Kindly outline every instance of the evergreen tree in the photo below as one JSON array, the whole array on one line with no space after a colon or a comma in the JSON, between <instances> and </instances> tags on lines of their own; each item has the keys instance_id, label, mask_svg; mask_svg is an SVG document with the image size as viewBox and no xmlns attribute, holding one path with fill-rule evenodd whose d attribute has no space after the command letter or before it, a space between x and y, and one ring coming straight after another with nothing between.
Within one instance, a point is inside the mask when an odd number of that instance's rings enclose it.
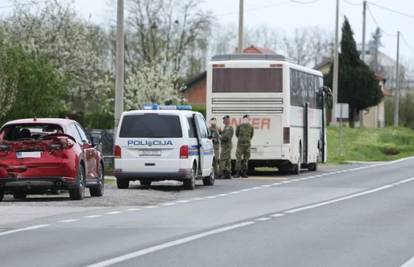
<instances>
[{"instance_id":1,"label":"evergreen tree","mask_svg":"<svg viewBox=\"0 0 414 267\"><path fill-rule=\"evenodd\" d=\"M381 89L373 71L360 59L356 44L351 27L347 18L345 18L342 29L341 52L339 56L339 68L338 91L338 103L348 103L350 112L350 123L351 127L354 127L354 123L358 116L359 112L369 107L377 105L383 97ZM330 71L326 77L326 84L332 87L333 67L332 65Z\"/></svg>"}]
</instances>

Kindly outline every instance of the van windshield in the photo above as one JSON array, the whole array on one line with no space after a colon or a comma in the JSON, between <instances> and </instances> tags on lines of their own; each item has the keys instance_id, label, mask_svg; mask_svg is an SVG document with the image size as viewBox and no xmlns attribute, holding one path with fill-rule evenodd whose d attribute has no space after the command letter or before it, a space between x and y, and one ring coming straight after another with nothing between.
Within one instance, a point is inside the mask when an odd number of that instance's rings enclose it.
<instances>
[{"instance_id":1,"label":"van windshield","mask_svg":"<svg viewBox=\"0 0 414 267\"><path fill-rule=\"evenodd\" d=\"M179 117L175 115L147 114L141 114L139 115L128 115L123 117L123 119L120 131L120 137L123 138L182 138L182 132Z\"/></svg>"}]
</instances>

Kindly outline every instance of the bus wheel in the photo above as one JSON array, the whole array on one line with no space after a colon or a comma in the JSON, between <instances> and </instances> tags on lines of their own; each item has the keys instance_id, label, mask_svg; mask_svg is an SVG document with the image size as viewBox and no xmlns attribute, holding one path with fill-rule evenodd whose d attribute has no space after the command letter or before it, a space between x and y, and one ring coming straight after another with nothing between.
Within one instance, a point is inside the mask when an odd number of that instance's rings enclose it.
<instances>
[{"instance_id":1,"label":"bus wheel","mask_svg":"<svg viewBox=\"0 0 414 267\"><path fill-rule=\"evenodd\" d=\"M308 170L311 171L317 171L317 163L312 163L308 164Z\"/></svg>"}]
</instances>

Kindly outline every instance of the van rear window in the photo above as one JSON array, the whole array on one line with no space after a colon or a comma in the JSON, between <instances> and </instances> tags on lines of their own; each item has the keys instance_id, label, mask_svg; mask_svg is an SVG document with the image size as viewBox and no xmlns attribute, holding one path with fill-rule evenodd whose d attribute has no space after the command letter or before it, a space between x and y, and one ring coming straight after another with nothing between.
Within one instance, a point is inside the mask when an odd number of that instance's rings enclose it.
<instances>
[{"instance_id":1,"label":"van rear window","mask_svg":"<svg viewBox=\"0 0 414 267\"><path fill-rule=\"evenodd\" d=\"M120 131L120 137L123 138L182 138L182 133L180 121L178 116L174 115L146 114L142 114L140 115L128 115L123 117L123 119Z\"/></svg>"}]
</instances>

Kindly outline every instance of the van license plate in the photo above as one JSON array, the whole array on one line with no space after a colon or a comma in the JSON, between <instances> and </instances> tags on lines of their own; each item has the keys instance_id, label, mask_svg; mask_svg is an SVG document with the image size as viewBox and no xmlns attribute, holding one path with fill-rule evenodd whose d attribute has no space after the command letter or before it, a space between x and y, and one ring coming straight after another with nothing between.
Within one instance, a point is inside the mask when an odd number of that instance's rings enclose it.
<instances>
[{"instance_id":1,"label":"van license plate","mask_svg":"<svg viewBox=\"0 0 414 267\"><path fill-rule=\"evenodd\" d=\"M145 151L141 151L139 155L142 156L161 156L161 151L159 150L143 150Z\"/></svg>"},{"instance_id":2,"label":"van license plate","mask_svg":"<svg viewBox=\"0 0 414 267\"><path fill-rule=\"evenodd\" d=\"M41 153L40 151L37 151L33 152L16 152L16 157L20 159L23 158L41 158Z\"/></svg>"}]
</instances>

